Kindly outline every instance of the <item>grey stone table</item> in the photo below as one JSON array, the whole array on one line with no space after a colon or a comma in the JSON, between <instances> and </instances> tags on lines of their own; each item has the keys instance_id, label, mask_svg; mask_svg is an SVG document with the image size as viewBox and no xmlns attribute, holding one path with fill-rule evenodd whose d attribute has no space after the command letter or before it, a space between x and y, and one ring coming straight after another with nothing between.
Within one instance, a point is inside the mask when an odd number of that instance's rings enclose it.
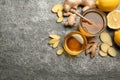
<instances>
[{"instance_id":1,"label":"grey stone table","mask_svg":"<svg viewBox=\"0 0 120 80\"><path fill-rule=\"evenodd\" d=\"M59 3L63 3L64 0L0 0L0 80L119 80L120 76L120 55L119 53L115 58L112 58L108 56L104 58L101 58L97 53L94 59L90 59L90 57L83 54L80 56L74 58L70 58L64 55L58 56L56 54L56 49L52 49L52 47L46 43L50 40L48 36L48 35L53 33L62 36L61 42L66 34L71 31L75 30L78 26L76 24L74 28L65 28L63 23L56 23L57 16L54 14L52 14L50 10L53 5ZM110 33L112 37L114 31L113 31L109 29L106 30ZM117 49L118 53L120 52L120 48L114 45L114 47ZM60 45L59 48L61 47Z\"/></svg>"}]
</instances>

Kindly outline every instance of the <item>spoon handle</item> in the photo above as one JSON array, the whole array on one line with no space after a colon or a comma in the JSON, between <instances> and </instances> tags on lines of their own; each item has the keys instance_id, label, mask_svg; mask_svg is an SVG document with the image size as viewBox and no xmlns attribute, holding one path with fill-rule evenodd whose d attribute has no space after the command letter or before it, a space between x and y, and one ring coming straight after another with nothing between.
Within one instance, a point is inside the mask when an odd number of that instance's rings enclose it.
<instances>
[{"instance_id":1,"label":"spoon handle","mask_svg":"<svg viewBox=\"0 0 120 80\"><path fill-rule=\"evenodd\" d=\"M92 25L95 25L98 29L99 27L97 24L90 20L86 18L79 13L75 10L74 9L70 9L70 13L71 12L84 19Z\"/></svg>"}]
</instances>

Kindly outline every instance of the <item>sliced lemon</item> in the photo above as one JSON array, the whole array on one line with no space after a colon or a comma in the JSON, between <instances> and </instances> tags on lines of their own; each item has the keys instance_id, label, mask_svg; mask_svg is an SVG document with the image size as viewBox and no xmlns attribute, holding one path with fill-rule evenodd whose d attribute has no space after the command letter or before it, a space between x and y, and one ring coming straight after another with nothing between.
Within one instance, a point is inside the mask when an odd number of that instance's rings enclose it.
<instances>
[{"instance_id":1,"label":"sliced lemon","mask_svg":"<svg viewBox=\"0 0 120 80\"><path fill-rule=\"evenodd\" d=\"M115 10L111 12L107 15L108 25L108 27L112 29L119 29L120 27L120 10Z\"/></svg>"}]
</instances>

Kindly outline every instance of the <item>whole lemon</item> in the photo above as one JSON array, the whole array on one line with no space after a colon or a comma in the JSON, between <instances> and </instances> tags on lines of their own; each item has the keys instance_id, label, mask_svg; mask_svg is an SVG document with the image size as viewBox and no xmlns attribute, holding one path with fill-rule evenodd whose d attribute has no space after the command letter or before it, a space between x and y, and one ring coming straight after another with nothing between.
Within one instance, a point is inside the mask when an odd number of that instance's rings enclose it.
<instances>
[{"instance_id":1,"label":"whole lemon","mask_svg":"<svg viewBox=\"0 0 120 80\"><path fill-rule=\"evenodd\" d=\"M120 46L120 29L116 31L115 30L114 36L114 40L117 45Z\"/></svg>"},{"instance_id":2,"label":"whole lemon","mask_svg":"<svg viewBox=\"0 0 120 80\"><path fill-rule=\"evenodd\" d=\"M119 3L120 5L120 0L97 0L96 3L96 4L98 7L100 9L105 12L109 12L113 10L118 7Z\"/></svg>"}]
</instances>

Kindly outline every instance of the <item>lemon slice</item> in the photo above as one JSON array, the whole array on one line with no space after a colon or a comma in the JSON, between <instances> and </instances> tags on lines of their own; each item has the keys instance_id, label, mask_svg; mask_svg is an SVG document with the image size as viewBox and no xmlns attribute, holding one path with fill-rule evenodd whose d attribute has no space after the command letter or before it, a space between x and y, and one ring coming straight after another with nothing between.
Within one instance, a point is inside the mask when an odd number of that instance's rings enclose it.
<instances>
[{"instance_id":1,"label":"lemon slice","mask_svg":"<svg viewBox=\"0 0 120 80\"><path fill-rule=\"evenodd\" d=\"M119 29L120 27L120 10L115 10L111 12L107 15L108 25L108 27L112 29Z\"/></svg>"}]
</instances>

